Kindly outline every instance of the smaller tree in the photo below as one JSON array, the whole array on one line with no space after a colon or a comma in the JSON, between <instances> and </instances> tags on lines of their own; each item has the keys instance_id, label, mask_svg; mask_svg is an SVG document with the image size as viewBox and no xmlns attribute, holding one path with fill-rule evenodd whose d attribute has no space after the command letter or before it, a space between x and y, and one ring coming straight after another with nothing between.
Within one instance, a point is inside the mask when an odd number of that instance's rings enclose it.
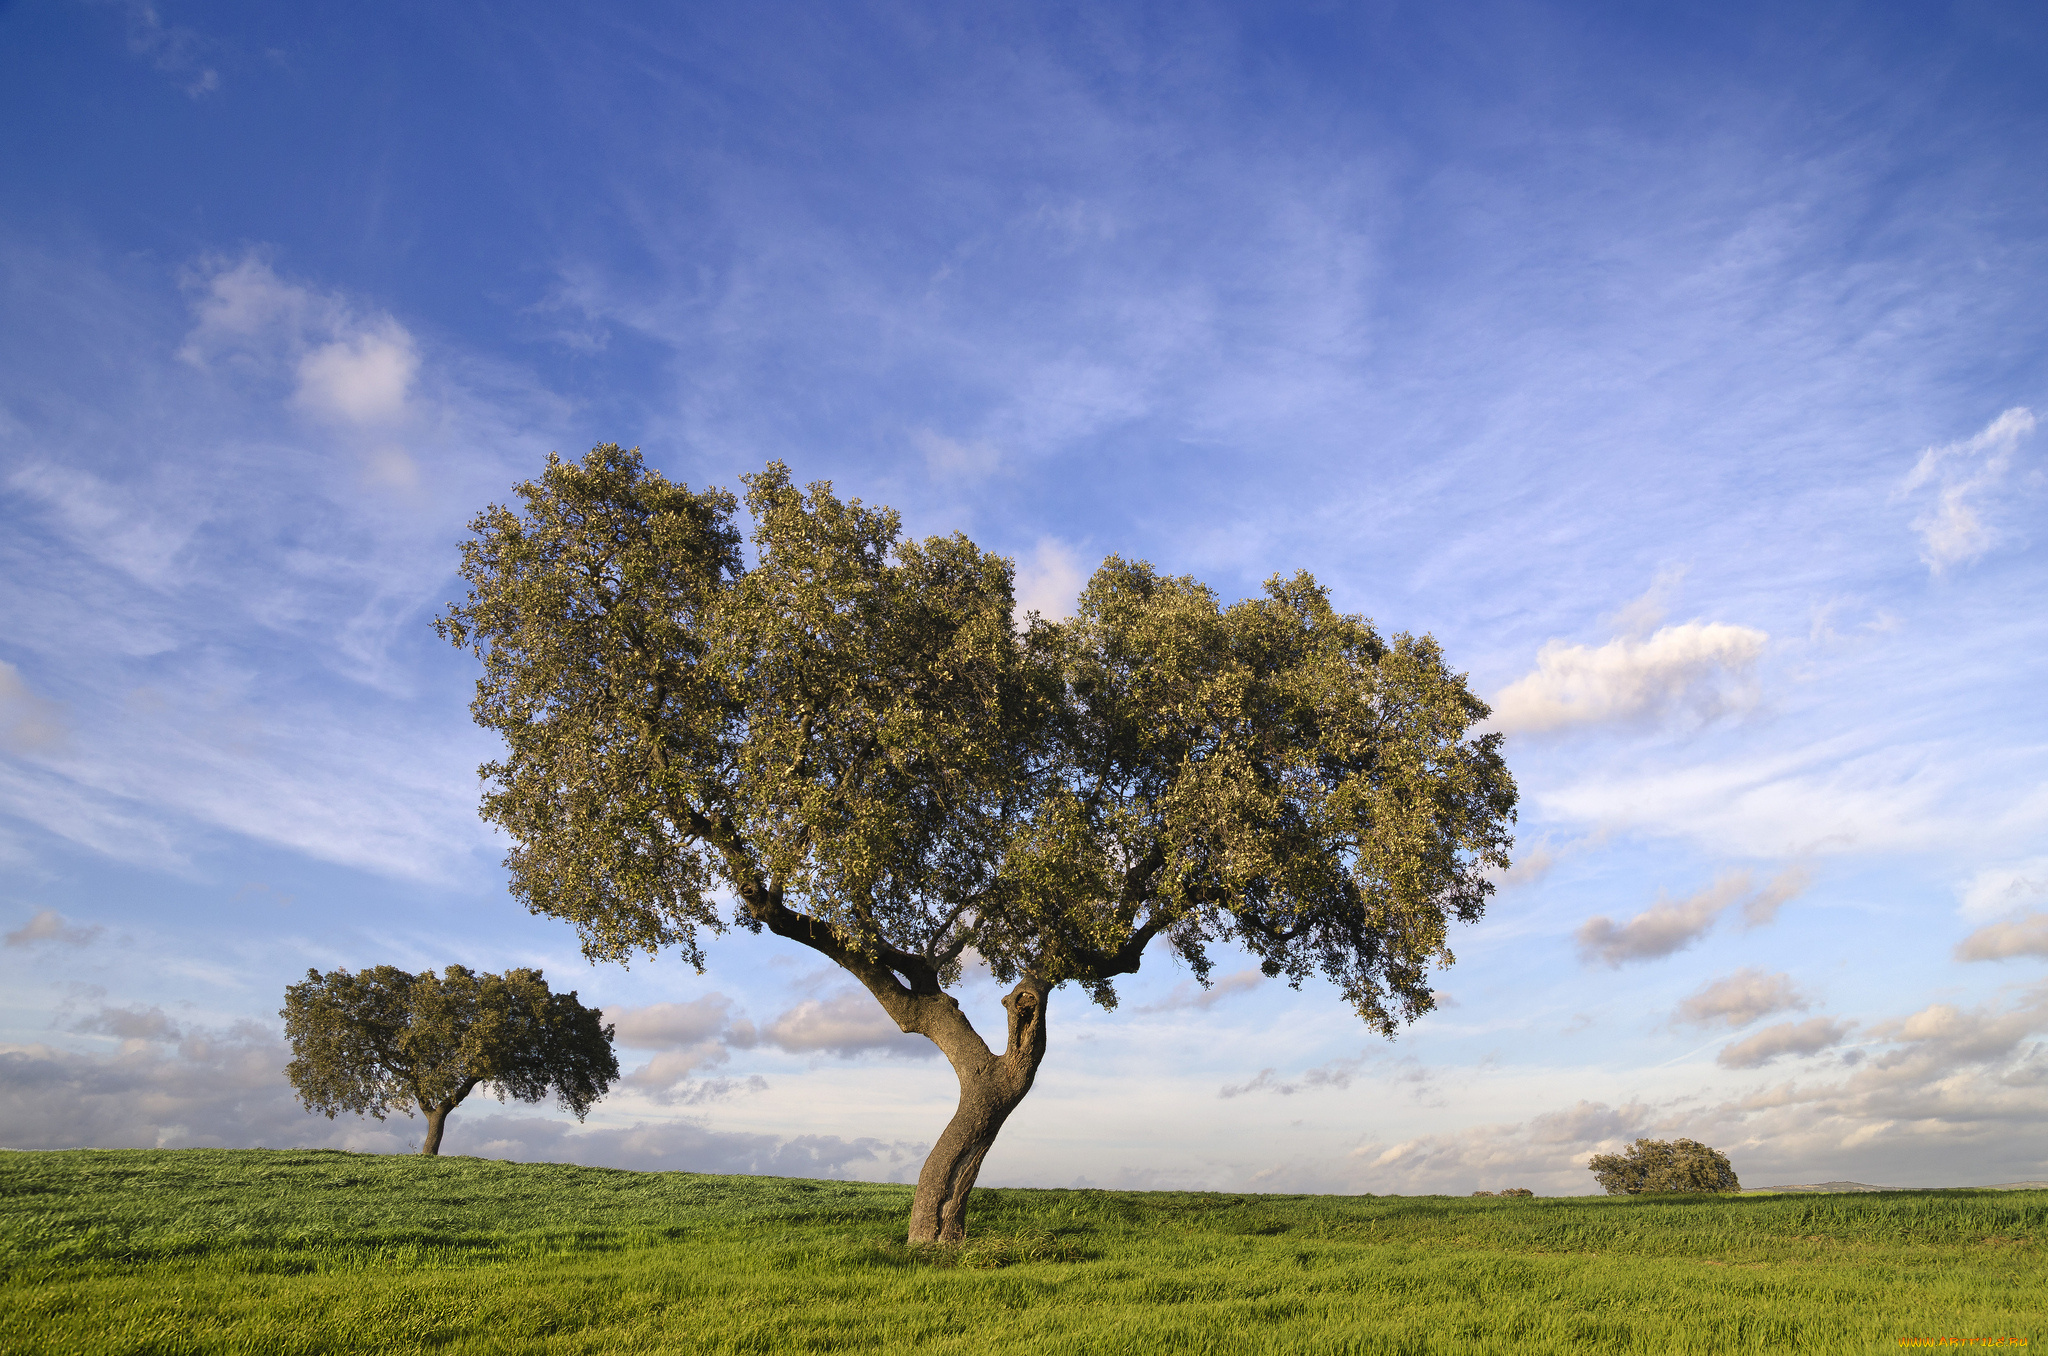
<instances>
[{"instance_id":1,"label":"smaller tree","mask_svg":"<svg viewBox=\"0 0 2048 1356\"><path fill-rule=\"evenodd\" d=\"M536 1103L553 1088L561 1105L581 1119L620 1074L611 1043L614 1027L602 1023L600 1010L581 1005L575 992L553 994L536 968L483 975L453 964L440 975L381 966L358 973L309 971L305 981L288 987L282 1016L295 1057L285 1071L306 1109L333 1117L342 1110L383 1118L388 1111L419 1112L428 1119L422 1154L438 1155L447 1116L480 1084L490 1084L498 1097Z\"/></svg>"},{"instance_id":2,"label":"smaller tree","mask_svg":"<svg viewBox=\"0 0 2048 1356\"><path fill-rule=\"evenodd\" d=\"M1742 1188L1726 1154L1691 1139L1662 1141L1640 1138L1622 1154L1594 1155L1587 1165L1609 1195L1737 1192Z\"/></svg>"}]
</instances>

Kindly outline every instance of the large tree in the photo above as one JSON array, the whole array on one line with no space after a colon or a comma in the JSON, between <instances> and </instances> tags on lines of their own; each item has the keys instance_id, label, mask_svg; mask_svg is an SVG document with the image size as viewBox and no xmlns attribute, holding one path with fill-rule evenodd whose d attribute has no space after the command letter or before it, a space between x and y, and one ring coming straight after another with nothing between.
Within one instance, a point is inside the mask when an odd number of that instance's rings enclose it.
<instances>
[{"instance_id":1,"label":"large tree","mask_svg":"<svg viewBox=\"0 0 2048 1356\"><path fill-rule=\"evenodd\" d=\"M1609 1195L1739 1192L1742 1187L1726 1154L1687 1137L1668 1142L1639 1138L1621 1154L1593 1155L1587 1165Z\"/></svg>"},{"instance_id":2,"label":"large tree","mask_svg":"<svg viewBox=\"0 0 2048 1356\"><path fill-rule=\"evenodd\" d=\"M388 965L358 972L309 970L306 981L288 987L283 1015L294 1058L285 1071L305 1107L333 1117L342 1110L382 1118L394 1109L427 1117L422 1154L438 1155L447 1117L478 1085L491 1085L499 1097L536 1103L554 1088L560 1105L581 1119L620 1074L611 1044L612 1030L598 1010L581 1005L575 992L551 993L539 969L514 969L503 974L475 973L459 965L415 974Z\"/></svg>"},{"instance_id":3,"label":"large tree","mask_svg":"<svg viewBox=\"0 0 2048 1356\"><path fill-rule=\"evenodd\" d=\"M1488 712L1427 636L1381 636L1365 618L1339 613L1308 574L1270 581L1262 596L1225 606L1201 583L1111 556L1089 581L1071 621L1013 620L1012 564L960 536L905 541L894 512L836 498L827 483L799 490L779 462L746 479L754 561L743 557L732 494L673 483L613 444L516 487L519 507L492 506L474 520L461 567L471 591L436 626L483 662L473 715L505 739L506 756L485 766L484 816L508 833L511 888L532 910L574 922L593 960L674 946L701 969L700 931L735 921L812 948L857 978L901 1029L933 1040L957 1073L961 1101L921 1172L909 1227L913 1241L964 1237L966 1202L985 1154L1043 1060L1049 995L1071 981L1106 1008L1156 940L1206 980L1216 944L1248 948L1268 976L1328 976L1376 1032L1430 1010L1429 965L1450 963L1447 923L1477 919L1507 850L1516 794L1494 736L1472 732ZM1001 1053L984 1041L951 996L971 950L1010 988Z\"/></svg>"}]
</instances>

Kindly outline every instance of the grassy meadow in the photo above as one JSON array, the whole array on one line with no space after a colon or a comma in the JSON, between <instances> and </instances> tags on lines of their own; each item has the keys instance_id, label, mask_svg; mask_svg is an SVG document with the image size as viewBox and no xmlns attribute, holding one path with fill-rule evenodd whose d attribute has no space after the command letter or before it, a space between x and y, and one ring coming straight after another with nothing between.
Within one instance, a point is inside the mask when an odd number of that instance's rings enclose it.
<instances>
[{"instance_id":1,"label":"grassy meadow","mask_svg":"<svg viewBox=\"0 0 2048 1356\"><path fill-rule=\"evenodd\" d=\"M908 1187L307 1151L181 1151L0 1153L0 1351L61 1353L337 1352L556 1353L873 1351L984 1352L1582 1352L1899 1351L1907 1341L2048 1339L2048 1192L1965 1192L1679 1198L1468 1199L1000 1189L979 1191L966 1246L914 1249L902 1243Z\"/></svg>"}]
</instances>

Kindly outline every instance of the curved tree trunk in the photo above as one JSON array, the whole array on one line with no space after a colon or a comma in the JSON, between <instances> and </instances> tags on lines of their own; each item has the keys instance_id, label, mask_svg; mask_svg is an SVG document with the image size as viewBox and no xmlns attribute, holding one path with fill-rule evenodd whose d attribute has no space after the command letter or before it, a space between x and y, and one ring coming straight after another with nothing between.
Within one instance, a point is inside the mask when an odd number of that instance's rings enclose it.
<instances>
[{"instance_id":1,"label":"curved tree trunk","mask_svg":"<svg viewBox=\"0 0 2048 1356\"><path fill-rule=\"evenodd\" d=\"M810 947L843 967L866 987L903 1032L923 1035L939 1046L953 1066L961 1088L959 1107L922 1168L913 1204L908 1237L911 1242L959 1241L965 1237L966 1205L984 1159L1006 1119L1030 1089L1046 1049L1045 1009L1053 984L1027 973L1004 999L1009 1037L1002 1055L993 1054L951 996L942 991L934 958L883 947L869 953L849 942L835 926L785 908L779 885L742 878L738 891L752 916L775 934ZM1127 949L1140 952L1156 927L1135 938ZM1117 973L1136 969L1134 960Z\"/></svg>"},{"instance_id":2,"label":"curved tree trunk","mask_svg":"<svg viewBox=\"0 0 2048 1356\"><path fill-rule=\"evenodd\" d=\"M459 1105L481 1080L473 1078L466 1081L452 1096L437 1104L423 1103L422 1107L427 1119L427 1132L420 1153L429 1156L439 1156L447 1116Z\"/></svg>"},{"instance_id":3,"label":"curved tree trunk","mask_svg":"<svg viewBox=\"0 0 2048 1356\"><path fill-rule=\"evenodd\" d=\"M1028 975L1003 1001L1008 1013L1008 1040L1004 1055L961 1058L949 1050L961 1088L958 1108L921 1170L911 1214L908 1239L912 1242L958 1242L966 1237L966 1206L983 1161L1008 1116L1029 1092L1046 1048L1045 1009L1051 987Z\"/></svg>"}]
</instances>

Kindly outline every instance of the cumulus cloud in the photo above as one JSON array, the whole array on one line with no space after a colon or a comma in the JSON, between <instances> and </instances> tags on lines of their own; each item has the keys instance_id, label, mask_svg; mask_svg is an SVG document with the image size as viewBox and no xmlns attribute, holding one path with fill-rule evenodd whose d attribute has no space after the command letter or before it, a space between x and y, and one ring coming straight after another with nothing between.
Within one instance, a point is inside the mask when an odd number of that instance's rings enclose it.
<instances>
[{"instance_id":1,"label":"cumulus cloud","mask_svg":"<svg viewBox=\"0 0 2048 1356\"><path fill-rule=\"evenodd\" d=\"M759 1075L691 1080L699 1071L728 1064L732 1048L752 1048L758 1041L753 1023L732 1017L732 1000L718 992L695 1000L606 1009L605 1020L613 1026L615 1043L623 1048L658 1051L649 1061L627 1072L621 1082L660 1103L694 1105L743 1093L765 1091L768 1085Z\"/></svg>"},{"instance_id":2,"label":"cumulus cloud","mask_svg":"<svg viewBox=\"0 0 2048 1356\"><path fill-rule=\"evenodd\" d=\"M1038 540L1031 557L1018 560L1015 584L1015 606L1019 619L1032 610L1054 622L1071 616L1087 575L1075 549L1056 538L1048 536Z\"/></svg>"},{"instance_id":3,"label":"cumulus cloud","mask_svg":"<svg viewBox=\"0 0 2048 1356\"><path fill-rule=\"evenodd\" d=\"M84 1147L236 1147L256 1145L397 1149L403 1145L394 1134L352 1117L340 1125L309 1116L295 1102L282 1072L290 1053L273 1033L246 1022L223 1031L157 1029L147 1012L111 1009L85 1023L112 1035L132 1030L118 1054L102 1056L79 1054L42 1045L0 1046L0 1125L6 1147L25 1149Z\"/></svg>"},{"instance_id":4,"label":"cumulus cloud","mask_svg":"<svg viewBox=\"0 0 2048 1356\"><path fill-rule=\"evenodd\" d=\"M1522 1123L1475 1126L1452 1132L1421 1135L1392 1143L1370 1141L1350 1151L1360 1185L1383 1190L1392 1182L1410 1190L1450 1191L1461 1194L1479 1184L1513 1180L1581 1194L1592 1187L1583 1166L1592 1153L1621 1149L1655 1123L1656 1108L1637 1102L1616 1106L1582 1100L1570 1107L1539 1114Z\"/></svg>"},{"instance_id":5,"label":"cumulus cloud","mask_svg":"<svg viewBox=\"0 0 2048 1356\"><path fill-rule=\"evenodd\" d=\"M1845 1076L1782 1082L1714 1103L1689 1092L1663 1101L1635 1101L1619 1106L1587 1101L1518 1122L1483 1125L1389 1143L1368 1141L1352 1153L1353 1172L1317 1189L1467 1191L1506 1180L1581 1195L1596 1189L1584 1164L1593 1153L1618 1151L1638 1136L1696 1138L1728 1153L1746 1184L1852 1179L1891 1185L1959 1186L2048 1178L2048 1164L2035 1130L2048 1116L2048 1044L2033 1038L2048 1029L2048 985L2043 983L2009 1006L1968 1010L1941 1004L1865 1029L1861 1045L1883 1052L1855 1063L1844 1057ZM1792 1044L1812 1047L1836 1034L1823 1025Z\"/></svg>"},{"instance_id":6,"label":"cumulus cloud","mask_svg":"<svg viewBox=\"0 0 2048 1356\"><path fill-rule=\"evenodd\" d=\"M617 1007L605 1009L605 1021L615 1027L615 1043L635 1049L666 1050L725 1040L732 1026L731 1000L719 992L686 1002L668 1002L638 1007Z\"/></svg>"},{"instance_id":7,"label":"cumulus cloud","mask_svg":"<svg viewBox=\"0 0 2048 1356\"><path fill-rule=\"evenodd\" d=\"M337 294L317 291L281 278L263 258L251 253L234 262L213 259L189 276L197 322L179 352L185 361L201 368L237 371L257 378L290 373L293 405L344 426L389 427L404 417L421 358L411 332L387 313L364 313ZM383 460L390 462L395 445L379 446Z\"/></svg>"},{"instance_id":8,"label":"cumulus cloud","mask_svg":"<svg viewBox=\"0 0 2048 1356\"><path fill-rule=\"evenodd\" d=\"M568 1121L512 1115L484 1116L462 1128L451 1119L447 1152L518 1161L552 1161L631 1169L900 1182L914 1180L930 1145L922 1142L816 1135L783 1136L716 1130L695 1117L637 1123L627 1127L579 1127Z\"/></svg>"},{"instance_id":9,"label":"cumulus cloud","mask_svg":"<svg viewBox=\"0 0 2048 1356\"><path fill-rule=\"evenodd\" d=\"M1133 1013L1153 1013L1192 1009L1205 1011L1228 998L1250 992L1264 983L1266 978L1257 968L1234 972L1214 981L1206 989L1193 982L1179 983L1167 997L1156 1003L1132 1008Z\"/></svg>"},{"instance_id":10,"label":"cumulus cloud","mask_svg":"<svg viewBox=\"0 0 2048 1356\"><path fill-rule=\"evenodd\" d=\"M1717 1054L1717 1064L1730 1069L1749 1069L1761 1067L1785 1055L1811 1055L1840 1044L1854 1027L1854 1023L1816 1017L1797 1023L1780 1023L1764 1029L1748 1039L1727 1046Z\"/></svg>"},{"instance_id":11,"label":"cumulus cloud","mask_svg":"<svg viewBox=\"0 0 2048 1356\"><path fill-rule=\"evenodd\" d=\"M2006 536L1997 523L1994 497L2015 458L2021 440L2035 430L2038 420L2025 406L2005 410L1979 433L1966 440L1926 449L1898 489L1902 496L1914 496L1931 487L1932 503L1910 525L1922 538L1921 558L1934 573L1979 558Z\"/></svg>"},{"instance_id":12,"label":"cumulus cloud","mask_svg":"<svg viewBox=\"0 0 2048 1356\"><path fill-rule=\"evenodd\" d=\"M1799 992L1789 973L1766 973L1746 966L1725 977L1711 982L1681 1001L1674 1013L1675 1022L1703 1026L1724 1022L1731 1028L1739 1028L1768 1015L1788 1011L1805 1011L1812 1002Z\"/></svg>"},{"instance_id":13,"label":"cumulus cloud","mask_svg":"<svg viewBox=\"0 0 2048 1356\"><path fill-rule=\"evenodd\" d=\"M5 935L5 944L9 947L19 947L48 942L81 947L89 944L105 930L102 925L73 926L54 908L45 908L33 916L29 922Z\"/></svg>"},{"instance_id":14,"label":"cumulus cloud","mask_svg":"<svg viewBox=\"0 0 2048 1356\"><path fill-rule=\"evenodd\" d=\"M297 363L298 387L293 399L302 406L333 418L364 424L394 421L404 412L406 399L420 362L411 336L391 318L381 317L362 328L307 351Z\"/></svg>"},{"instance_id":15,"label":"cumulus cloud","mask_svg":"<svg viewBox=\"0 0 2048 1356\"><path fill-rule=\"evenodd\" d=\"M2028 957L2048 958L2048 913L2035 912L2016 919L1993 923L1978 929L1959 943L1954 952L1955 959L1962 961L1986 961Z\"/></svg>"},{"instance_id":16,"label":"cumulus cloud","mask_svg":"<svg viewBox=\"0 0 2048 1356\"><path fill-rule=\"evenodd\" d=\"M33 692L16 667L0 660L0 750L19 754L51 751L64 743L66 732L62 705Z\"/></svg>"},{"instance_id":17,"label":"cumulus cloud","mask_svg":"<svg viewBox=\"0 0 2048 1356\"><path fill-rule=\"evenodd\" d=\"M97 1012L74 1023L70 1029L77 1033L109 1035L127 1041L154 1042L176 1042L183 1039L183 1032L158 1006L145 1009L134 1007L104 1007Z\"/></svg>"},{"instance_id":18,"label":"cumulus cloud","mask_svg":"<svg viewBox=\"0 0 2048 1356\"><path fill-rule=\"evenodd\" d=\"M825 999L806 1001L783 1013L760 1032L761 1040L792 1053L831 1053L846 1057L873 1050L913 1058L932 1058L938 1048L926 1038L901 1032L869 993L849 990Z\"/></svg>"},{"instance_id":19,"label":"cumulus cloud","mask_svg":"<svg viewBox=\"0 0 2048 1356\"><path fill-rule=\"evenodd\" d=\"M868 992L848 988L826 997L801 1001L763 1026L734 1015L732 1000L718 992L691 1001L606 1009L606 1020L616 1027L615 1041L623 1047L661 1052L627 1077L629 1083L650 1089L670 1088L695 1070L727 1064L732 1050L765 1046L800 1055L831 1054L849 1058L873 1051L915 1058L932 1058L938 1050L927 1038L901 1032Z\"/></svg>"},{"instance_id":20,"label":"cumulus cloud","mask_svg":"<svg viewBox=\"0 0 2048 1356\"><path fill-rule=\"evenodd\" d=\"M1702 721L1753 705L1757 694L1752 672L1770 637L1764 632L1750 627L1698 621L1661 628L1643 640L1625 636L1598 647L1551 640L1539 649L1535 670L1503 688L1493 699L1493 725L1508 732L1536 733L1595 723L1647 721L1687 712Z\"/></svg>"},{"instance_id":21,"label":"cumulus cloud","mask_svg":"<svg viewBox=\"0 0 2048 1356\"><path fill-rule=\"evenodd\" d=\"M1576 933L1582 962L1602 962L1614 968L1629 962L1656 959L1689 947L1705 935L1730 905L1742 900L1745 920L1752 927L1772 920L1780 906L1810 882L1806 868L1795 866L1780 873L1759 890L1751 891L1753 876L1748 870L1725 873L1707 889L1677 901L1661 897L1648 909L1621 925L1602 915L1587 920Z\"/></svg>"}]
</instances>

